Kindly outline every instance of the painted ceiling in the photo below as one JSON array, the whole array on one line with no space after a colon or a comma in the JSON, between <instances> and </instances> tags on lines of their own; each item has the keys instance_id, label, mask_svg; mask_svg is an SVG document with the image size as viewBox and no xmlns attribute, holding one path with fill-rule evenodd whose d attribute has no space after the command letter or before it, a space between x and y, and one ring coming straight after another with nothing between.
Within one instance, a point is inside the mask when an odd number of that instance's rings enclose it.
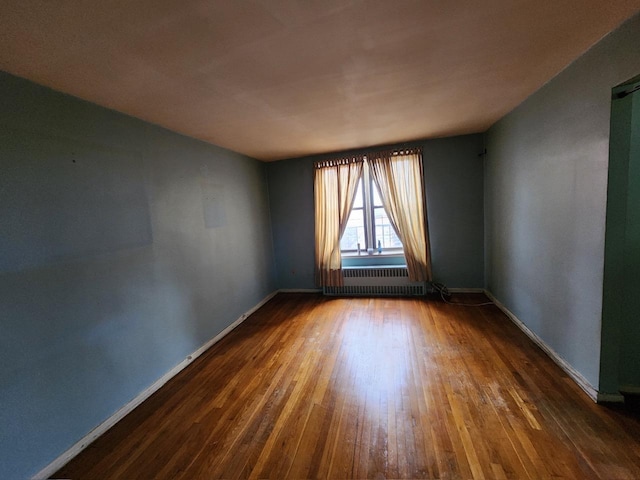
<instances>
[{"instance_id":1,"label":"painted ceiling","mask_svg":"<svg viewBox=\"0 0 640 480\"><path fill-rule=\"evenodd\" d=\"M348 149L485 131L619 24L640 10L640 0L394 0L178 0L58 0L4 0L0 5L0 69L51 88L193 137L266 161Z\"/></svg>"}]
</instances>

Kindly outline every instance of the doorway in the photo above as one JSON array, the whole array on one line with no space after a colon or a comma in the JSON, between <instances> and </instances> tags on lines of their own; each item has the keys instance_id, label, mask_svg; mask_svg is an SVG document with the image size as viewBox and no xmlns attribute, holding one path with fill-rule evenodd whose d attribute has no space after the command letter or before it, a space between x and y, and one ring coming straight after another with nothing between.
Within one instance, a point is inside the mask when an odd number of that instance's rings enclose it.
<instances>
[{"instance_id":1,"label":"doorway","mask_svg":"<svg viewBox=\"0 0 640 480\"><path fill-rule=\"evenodd\" d=\"M605 396L623 393L640 394L640 75L613 89L612 98L609 168L606 221L603 296L602 335L599 392Z\"/></svg>"}]
</instances>

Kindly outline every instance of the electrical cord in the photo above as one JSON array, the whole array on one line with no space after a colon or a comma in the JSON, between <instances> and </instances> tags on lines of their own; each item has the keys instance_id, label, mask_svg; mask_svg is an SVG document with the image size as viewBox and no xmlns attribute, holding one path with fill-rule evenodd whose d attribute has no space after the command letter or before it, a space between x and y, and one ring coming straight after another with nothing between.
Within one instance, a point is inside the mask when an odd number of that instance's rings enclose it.
<instances>
[{"instance_id":1,"label":"electrical cord","mask_svg":"<svg viewBox=\"0 0 640 480\"><path fill-rule=\"evenodd\" d=\"M493 305L493 302L486 302L475 304L471 304L455 302L448 300L452 295L446 286L442 284L433 282L431 284L431 288L440 295L441 299L446 303L452 305L464 306L475 307Z\"/></svg>"}]
</instances>

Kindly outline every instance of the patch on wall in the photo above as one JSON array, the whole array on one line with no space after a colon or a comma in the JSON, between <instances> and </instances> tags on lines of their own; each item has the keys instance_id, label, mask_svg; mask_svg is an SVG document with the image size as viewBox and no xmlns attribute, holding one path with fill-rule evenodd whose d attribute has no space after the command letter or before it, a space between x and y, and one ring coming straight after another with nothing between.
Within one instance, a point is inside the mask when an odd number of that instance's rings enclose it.
<instances>
[{"instance_id":1,"label":"patch on wall","mask_svg":"<svg viewBox=\"0 0 640 480\"><path fill-rule=\"evenodd\" d=\"M142 162L137 152L117 150L68 138L50 136L17 130L3 129L0 133L0 167L2 182L0 186L0 217L2 221L0 240L0 272L11 272L40 267L53 263L72 261L78 258L152 244L152 234L149 207L145 190Z\"/></svg>"}]
</instances>

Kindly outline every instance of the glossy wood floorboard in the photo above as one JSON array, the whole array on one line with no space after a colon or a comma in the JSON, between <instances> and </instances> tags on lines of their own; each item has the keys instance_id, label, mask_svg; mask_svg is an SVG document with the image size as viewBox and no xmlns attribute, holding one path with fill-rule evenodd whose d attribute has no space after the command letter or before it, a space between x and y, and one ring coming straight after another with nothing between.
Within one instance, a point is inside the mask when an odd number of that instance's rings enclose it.
<instances>
[{"instance_id":1,"label":"glossy wood floorboard","mask_svg":"<svg viewBox=\"0 0 640 480\"><path fill-rule=\"evenodd\" d=\"M596 405L540 350L495 307L460 307L426 299L334 299L312 294L279 294L56 474L56 478L85 479L345 478L536 479L640 479L640 421L623 410ZM461 294L456 301L477 302L485 297Z\"/></svg>"}]
</instances>

